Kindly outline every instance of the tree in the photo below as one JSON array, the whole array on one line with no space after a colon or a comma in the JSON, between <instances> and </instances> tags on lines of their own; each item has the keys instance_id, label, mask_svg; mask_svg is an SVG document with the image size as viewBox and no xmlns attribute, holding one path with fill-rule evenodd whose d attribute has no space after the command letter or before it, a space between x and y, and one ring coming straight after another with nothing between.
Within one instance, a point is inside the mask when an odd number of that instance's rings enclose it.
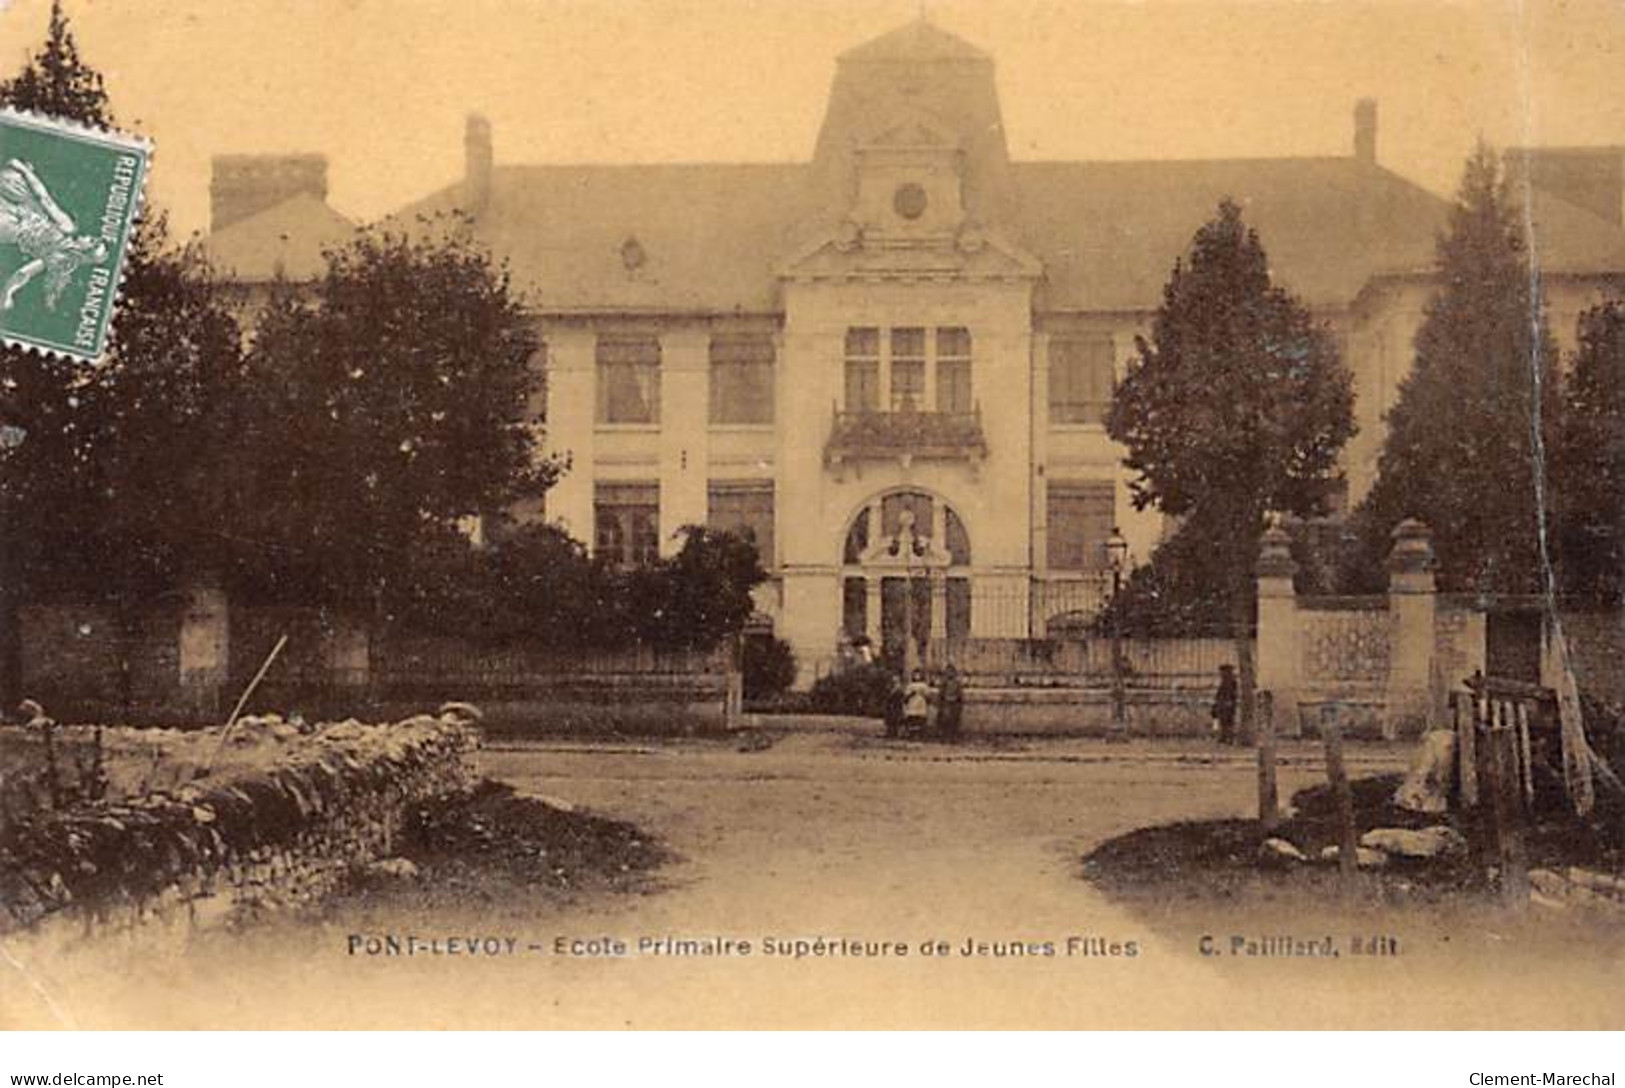
<instances>
[{"instance_id":1,"label":"tree","mask_svg":"<svg viewBox=\"0 0 1625 1088\"><path fill-rule=\"evenodd\" d=\"M14 438L0 448L0 695L16 695L16 610L24 595L87 598L128 608L162 593L184 559L194 559L208 527L230 520L221 504L234 493L229 485L211 477L223 448L230 449L230 416L219 410L240 362L237 326L201 264L188 254L169 250L161 217L141 220L132 240L109 354L92 366L8 348L0 351L0 422ZM97 126L113 121L101 76L83 62L60 3L53 5L46 42L17 76L0 84L0 104Z\"/></svg>"},{"instance_id":2,"label":"tree","mask_svg":"<svg viewBox=\"0 0 1625 1088\"><path fill-rule=\"evenodd\" d=\"M459 524L540 495L558 475L559 463L539 457L527 405L540 380L531 363L539 344L533 325L510 289L509 275L457 234L420 238L368 233L328 255L327 272L306 298L284 291L264 313L249 366L274 388L275 410L261 420L267 432L249 436L264 451L254 489L261 501L252 531L267 543L272 564L258 588L281 599L389 611L413 591L415 560L428 544Z\"/></svg>"},{"instance_id":3,"label":"tree","mask_svg":"<svg viewBox=\"0 0 1625 1088\"><path fill-rule=\"evenodd\" d=\"M96 126L111 126L113 122L102 76L80 60L77 45L59 0L53 1L46 41L16 77L0 85L0 103L19 109Z\"/></svg>"},{"instance_id":4,"label":"tree","mask_svg":"<svg viewBox=\"0 0 1625 1088\"><path fill-rule=\"evenodd\" d=\"M1598 305L1581 315L1578 326L1578 347L1563 392L1563 404L1551 475L1557 508L1557 534L1560 582L1565 592L1597 602L1619 603L1625 571L1625 302L1614 300Z\"/></svg>"},{"instance_id":5,"label":"tree","mask_svg":"<svg viewBox=\"0 0 1625 1088\"><path fill-rule=\"evenodd\" d=\"M1130 486L1136 508L1156 507L1207 528L1205 541L1221 581L1213 590L1227 602L1230 631L1237 643L1243 731L1251 730L1254 685L1252 590L1254 562L1271 511L1303 516L1318 514L1340 479L1337 456L1354 430L1352 382L1331 341L1292 295L1271 283L1266 254L1257 234L1244 225L1240 208L1228 199L1195 235L1188 261L1176 263L1148 339L1137 338L1137 353L1115 395L1107 423L1109 435L1126 447L1125 464L1137 474Z\"/></svg>"},{"instance_id":6,"label":"tree","mask_svg":"<svg viewBox=\"0 0 1625 1088\"><path fill-rule=\"evenodd\" d=\"M678 530L683 542L677 553L644 571L634 571L627 589L631 603L638 613L638 626L643 639L659 647L708 649L741 632L755 608L751 590L767 579L755 543L741 534L690 525Z\"/></svg>"},{"instance_id":7,"label":"tree","mask_svg":"<svg viewBox=\"0 0 1625 1088\"><path fill-rule=\"evenodd\" d=\"M1236 586L1230 575L1229 557L1212 545L1226 527L1210 524L1200 510L1182 522L1176 531L1155 549L1148 562L1133 569L1120 591L1094 619L1091 630L1102 636L1116 630L1129 637L1208 638L1231 630ZM1312 523L1297 522L1288 526L1295 569L1294 582L1298 592L1307 594L1332 592L1331 577ZM1256 604L1256 580L1250 579L1238 590L1243 596L1242 607L1250 617Z\"/></svg>"},{"instance_id":8,"label":"tree","mask_svg":"<svg viewBox=\"0 0 1625 1088\"><path fill-rule=\"evenodd\" d=\"M1403 518L1417 518L1432 527L1439 586L1447 591L1525 593L1540 589L1541 464L1535 448L1536 436L1550 445L1558 398L1551 364L1555 359L1539 283L1526 250L1521 219L1493 149L1481 143L1469 160L1447 230L1437 241L1439 288L1429 302L1415 342L1415 362L1386 418L1387 433L1374 486L1358 513L1366 584L1354 587L1374 592L1393 527Z\"/></svg>"}]
</instances>

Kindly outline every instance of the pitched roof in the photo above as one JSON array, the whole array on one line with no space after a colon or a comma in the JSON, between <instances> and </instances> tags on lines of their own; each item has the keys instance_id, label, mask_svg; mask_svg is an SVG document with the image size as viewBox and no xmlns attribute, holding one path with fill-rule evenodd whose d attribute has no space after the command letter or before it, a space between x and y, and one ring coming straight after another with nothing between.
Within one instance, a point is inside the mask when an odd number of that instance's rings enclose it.
<instances>
[{"instance_id":1,"label":"pitched roof","mask_svg":"<svg viewBox=\"0 0 1625 1088\"><path fill-rule=\"evenodd\" d=\"M1040 259L1045 269L1037 306L1045 310L1144 311L1156 307L1171 267L1223 198L1235 199L1264 242L1277 280L1315 307L1346 306L1375 275L1432 272L1437 234L1447 223L1449 202L1380 167L1345 158L1011 163L1011 221L991 224ZM543 312L771 312L780 308L775 271L795 250L834 224L806 165L550 166L496 168L488 208L475 219L475 234L507 260L530 304ZM1547 271L1625 272L1625 231L1549 194L1537 192L1533 204L1538 256ZM429 215L457 208L463 189L453 185L396 216ZM634 239L643 259L629 266L623 248Z\"/></svg>"},{"instance_id":2,"label":"pitched roof","mask_svg":"<svg viewBox=\"0 0 1625 1088\"><path fill-rule=\"evenodd\" d=\"M279 276L295 282L317 278L325 268L324 250L351 237L357 225L331 208L323 199L311 193L303 192L204 236L200 243L203 254L219 271L245 283L269 282Z\"/></svg>"},{"instance_id":3,"label":"pitched roof","mask_svg":"<svg viewBox=\"0 0 1625 1088\"><path fill-rule=\"evenodd\" d=\"M1606 220L1552 192L1536 188L1529 190L1530 222L1535 256L1541 267L1548 272L1625 274L1625 226Z\"/></svg>"},{"instance_id":4,"label":"pitched roof","mask_svg":"<svg viewBox=\"0 0 1625 1088\"><path fill-rule=\"evenodd\" d=\"M1344 305L1378 272L1426 271L1432 267L1435 232L1447 215L1448 203L1387 171L1346 158L1292 158L1284 159L1011 164L1017 224L1012 233L1045 263L1046 275L1041 307L1066 310L1139 310L1155 308L1175 260L1185 252L1195 232L1228 196L1242 206L1246 222L1260 233L1276 279L1313 306Z\"/></svg>"},{"instance_id":5,"label":"pitched roof","mask_svg":"<svg viewBox=\"0 0 1625 1088\"><path fill-rule=\"evenodd\" d=\"M507 260L530 305L547 312L677 310L716 312L767 312L778 309L775 266L817 229L818 205L805 165L746 164L742 165L566 166L497 167L493 172L489 203L475 219L475 235ZM399 213L394 220L445 213L458 207L464 190L456 184ZM627 242L636 241L643 261L628 264Z\"/></svg>"}]
</instances>

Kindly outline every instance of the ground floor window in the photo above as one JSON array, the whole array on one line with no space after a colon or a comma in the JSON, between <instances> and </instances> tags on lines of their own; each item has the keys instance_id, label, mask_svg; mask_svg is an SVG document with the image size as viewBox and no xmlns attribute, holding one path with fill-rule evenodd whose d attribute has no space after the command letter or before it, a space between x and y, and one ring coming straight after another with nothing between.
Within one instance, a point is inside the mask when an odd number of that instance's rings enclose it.
<instances>
[{"instance_id":1,"label":"ground floor window","mask_svg":"<svg viewBox=\"0 0 1625 1088\"><path fill-rule=\"evenodd\" d=\"M1049 569L1056 571L1093 571L1105 569L1108 563L1105 547L1115 523L1115 486L1109 481L1051 481L1047 488L1047 558Z\"/></svg>"},{"instance_id":2,"label":"ground floor window","mask_svg":"<svg viewBox=\"0 0 1625 1088\"><path fill-rule=\"evenodd\" d=\"M614 483L597 483L595 490L595 555L614 567L649 566L659 558L659 487L655 482Z\"/></svg>"},{"instance_id":3,"label":"ground floor window","mask_svg":"<svg viewBox=\"0 0 1625 1088\"><path fill-rule=\"evenodd\" d=\"M754 540L763 568L771 568L774 562L774 489L771 481L743 481L739 482L714 482L710 485L708 499L708 528L736 532Z\"/></svg>"}]
</instances>

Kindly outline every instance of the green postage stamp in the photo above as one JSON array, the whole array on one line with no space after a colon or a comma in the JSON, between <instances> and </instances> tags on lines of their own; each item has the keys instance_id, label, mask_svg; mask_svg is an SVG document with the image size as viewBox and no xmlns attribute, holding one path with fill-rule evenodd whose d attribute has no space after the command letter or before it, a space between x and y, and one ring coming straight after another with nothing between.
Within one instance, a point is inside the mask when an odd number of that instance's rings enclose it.
<instances>
[{"instance_id":1,"label":"green postage stamp","mask_svg":"<svg viewBox=\"0 0 1625 1088\"><path fill-rule=\"evenodd\" d=\"M151 158L151 144L140 138L8 110L0 110L0 341L93 363L106 349L123 269Z\"/></svg>"}]
</instances>

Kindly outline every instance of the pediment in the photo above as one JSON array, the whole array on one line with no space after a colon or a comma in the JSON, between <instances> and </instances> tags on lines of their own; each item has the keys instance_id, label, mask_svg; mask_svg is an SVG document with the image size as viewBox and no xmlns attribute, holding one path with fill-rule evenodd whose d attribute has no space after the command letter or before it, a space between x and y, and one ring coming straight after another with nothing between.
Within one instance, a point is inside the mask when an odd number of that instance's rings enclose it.
<instances>
[{"instance_id":1,"label":"pediment","mask_svg":"<svg viewBox=\"0 0 1625 1088\"><path fill-rule=\"evenodd\" d=\"M953 235L900 239L894 236L867 237L855 224L847 223L810 241L781 262L777 270L779 277L794 280L852 279L865 280L956 279L974 280L1035 279L1043 273L1039 260L996 232L970 224Z\"/></svg>"},{"instance_id":2,"label":"pediment","mask_svg":"<svg viewBox=\"0 0 1625 1088\"><path fill-rule=\"evenodd\" d=\"M958 150L962 142L950 126L923 109L911 105L880 111L879 119L861 132L858 141L859 148L880 149L921 149Z\"/></svg>"}]
</instances>

